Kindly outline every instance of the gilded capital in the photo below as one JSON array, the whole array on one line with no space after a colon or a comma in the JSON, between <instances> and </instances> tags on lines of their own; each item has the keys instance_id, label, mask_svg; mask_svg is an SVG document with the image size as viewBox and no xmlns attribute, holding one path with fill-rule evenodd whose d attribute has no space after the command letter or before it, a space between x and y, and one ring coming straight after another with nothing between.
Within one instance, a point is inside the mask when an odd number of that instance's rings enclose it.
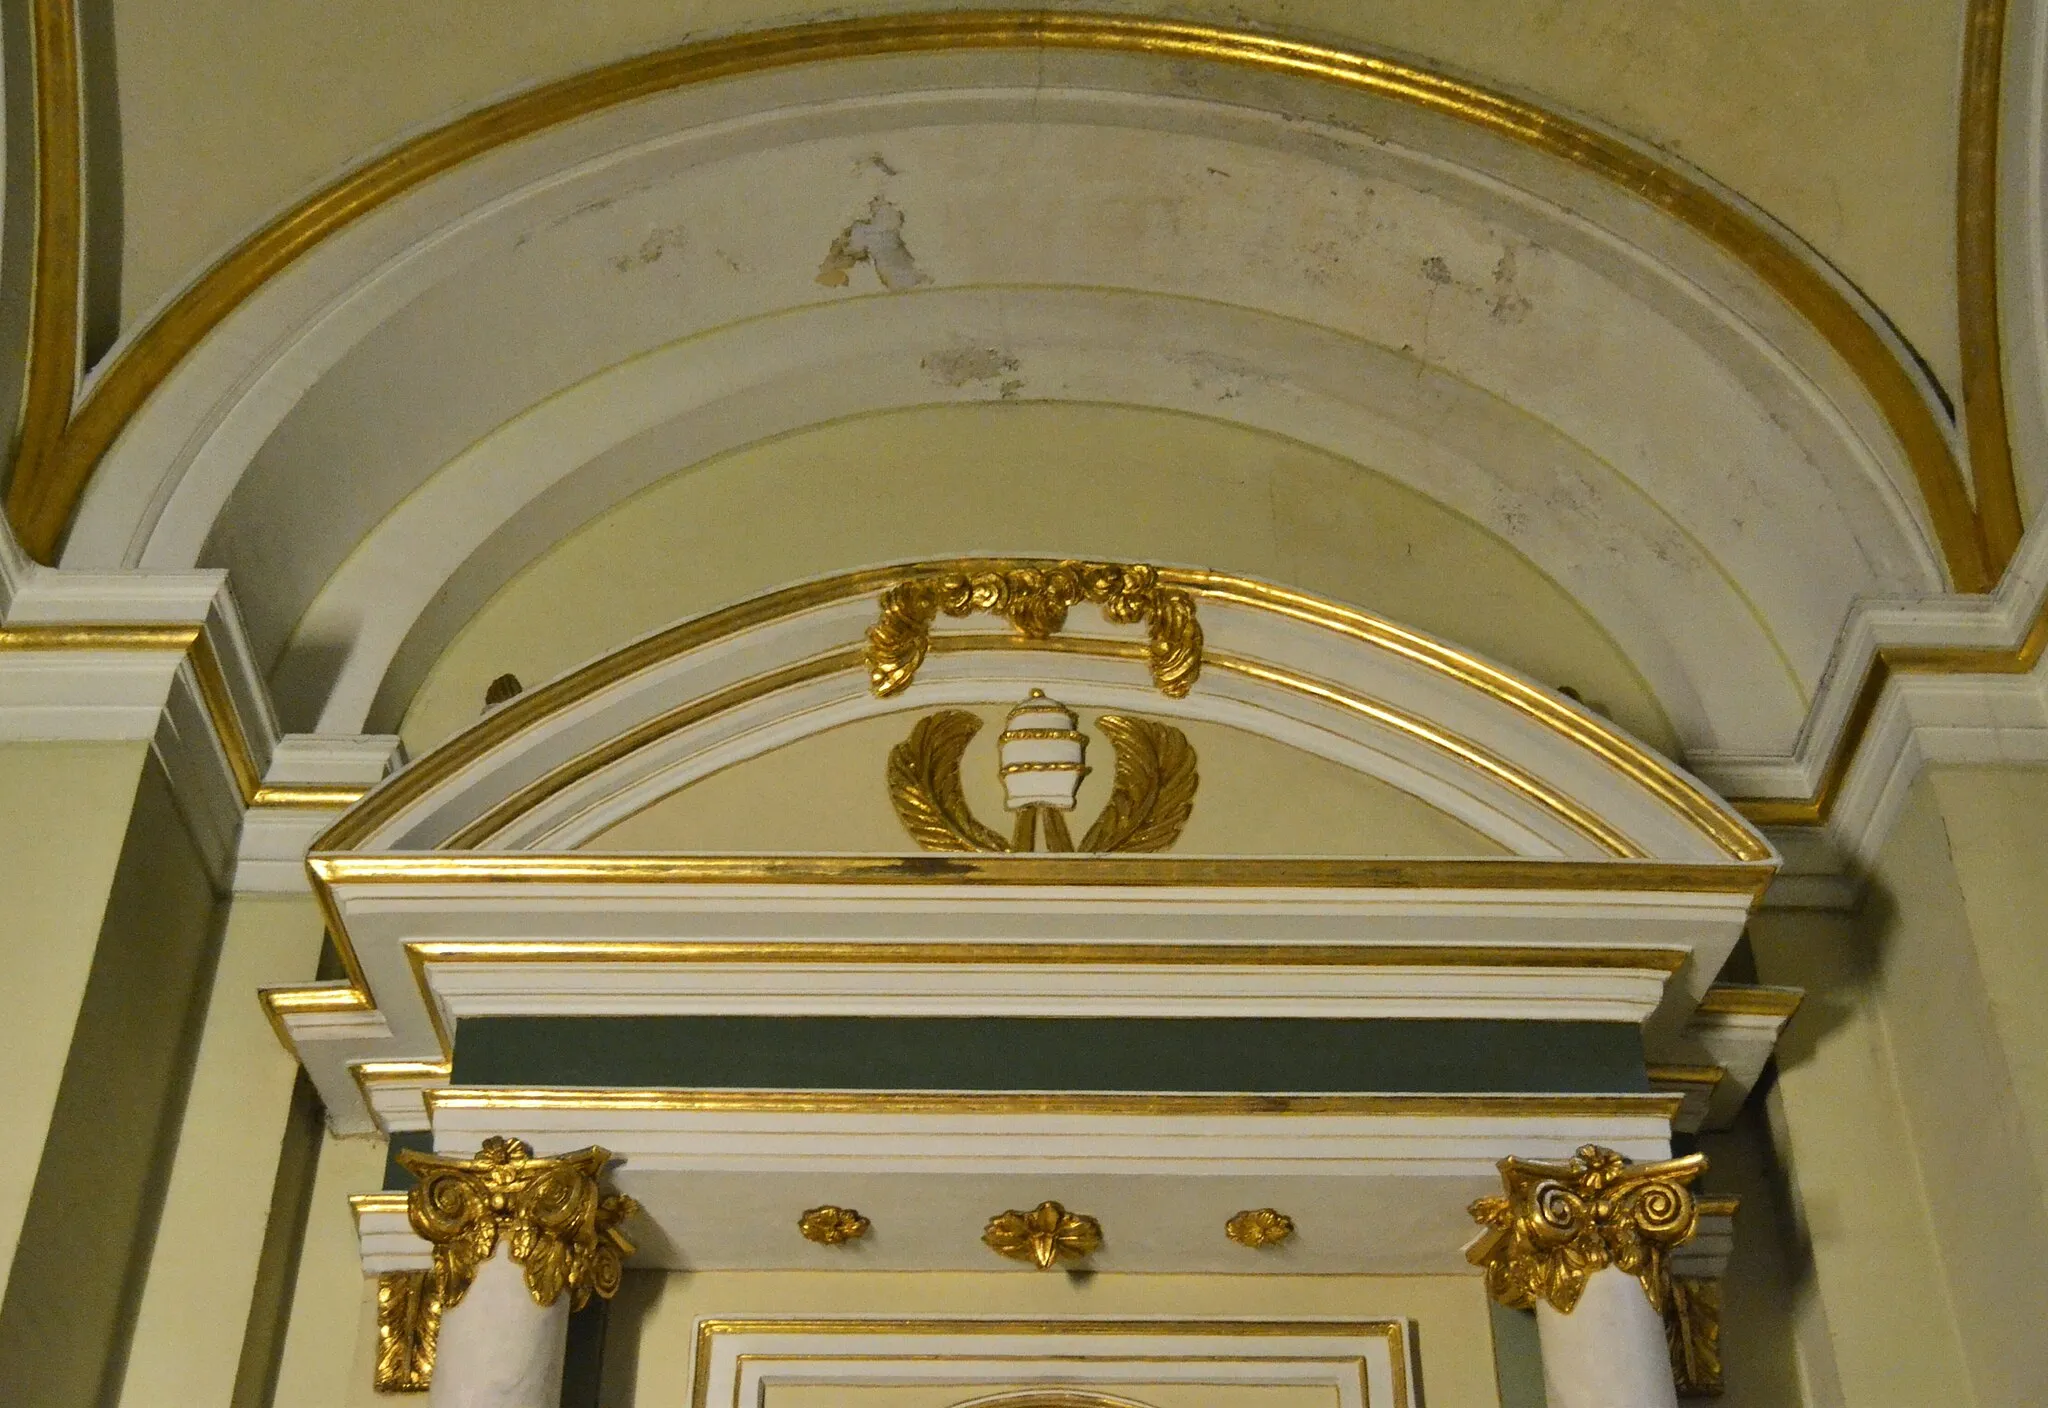
<instances>
[{"instance_id":1,"label":"gilded capital","mask_svg":"<svg viewBox=\"0 0 2048 1408\"><path fill-rule=\"evenodd\" d=\"M598 1179L612 1155L598 1146L554 1158L537 1158L521 1140L492 1137L473 1159L463 1160L402 1150L397 1160L419 1180L409 1196L409 1219L414 1231L433 1245L435 1296L443 1309L459 1305L482 1264L492 1256L501 1237L507 1241L509 1257L523 1267L527 1286L537 1305L551 1306L566 1290L578 1310L594 1295L608 1299L619 1289L623 1258L635 1249L617 1225L639 1210L632 1198L601 1193Z\"/></svg>"},{"instance_id":2,"label":"gilded capital","mask_svg":"<svg viewBox=\"0 0 2048 1408\"><path fill-rule=\"evenodd\" d=\"M1694 1236L1699 1212L1690 1185L1708 1166L1703 1154L1650 1163L1633 1163L1612 1150L1587 1144L1566 1164L1505 1158L1498 1165L1506 1195L1480 1198L1469 1206L1470 1215L1487 1229L1466 1253L1470 1262L1485 1268L1488 1292L1505 1307L1528 1308L1544 1301L1562 1314L1572 1312L1590 1275L1609 1266L1638 1278L1653 1308L1663 1311L1669 1295L1668 1253Z\"/></svg>"}]
</instances>

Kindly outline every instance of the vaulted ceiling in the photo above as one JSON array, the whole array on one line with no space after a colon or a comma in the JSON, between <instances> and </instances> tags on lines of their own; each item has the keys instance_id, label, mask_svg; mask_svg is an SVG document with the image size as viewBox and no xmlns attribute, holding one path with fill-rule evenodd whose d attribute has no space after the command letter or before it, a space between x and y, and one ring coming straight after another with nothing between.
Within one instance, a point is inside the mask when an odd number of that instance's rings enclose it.
<instances>
[{"instance_id":1,"label":"vaulted ceiling","mask_svg":"<svg viewBox=\"0 0 2048 1408\"><path fill-rule=\"evenodd\" d=\"M2038 364L2038 25L2031 1L1791 0L1776 4L1415 0L1048 12L768 9L740 0L683 13L643 0L525 6L22 0L6 38L15 169L41 151L41 199L9 222L45 263L22 335L38 349L8 507L29 549L72 568L226 569L287 730L402 731L417 751L469 722L494 674L545 678L672 621L806 579L891 561L988 553L1156 561L1276 581L1422 627L1587 698L1731 795L1807 798L1839 726L1839 639L1857 601L1988 589L2045 486L2012 466L2002 388ZM67 36L84 105L74 261L87 375L75 386L62 366ZM2009 438L2038 439L2036 397L2016 396Z\"/></svg>"}]
</instances>

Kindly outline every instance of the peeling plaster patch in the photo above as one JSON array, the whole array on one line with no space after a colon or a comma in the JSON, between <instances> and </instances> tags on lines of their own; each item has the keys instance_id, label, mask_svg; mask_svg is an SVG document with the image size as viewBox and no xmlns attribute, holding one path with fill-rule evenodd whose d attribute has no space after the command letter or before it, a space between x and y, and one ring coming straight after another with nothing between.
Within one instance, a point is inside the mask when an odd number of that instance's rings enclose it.
<instances>
[{"instance_id":1,"label":"peeling plaster patch","mask_svg":"<svg viewBox=\"0 0 2048 1408\"><path fill-rule=\"evenodd\" d=\"M881 153L870 153L863 159L855 163L856 172L863 169L873 169L888 177L894 177L900 173Z\"/></svg>"},{"instance_id":2,"label":"peeling plaster patch","mask_svg":"<svg viewBox=\"0 0 2048 1408\"><path fill-rule=\"evenodd\" d=\"M661 227L651 231L636 250L613 258L609 261L616 271L623 274L656 263L668 252L682 248L685 242L685 231L682 226Z\"/></svg>"},{"instance_id":3,"label":"peeling plaster patch","mask_svg":"<svg viewBox=\"0 0 2048 1408\"><path fill-rule=\"evenodd\" d=\"M879 195L870 204L867 216L852 223L834 240L816 276L816 283L828 287L846 287L852 267L865 261L874 269L884 288L892 292L905 291L930 282L930 276L918 268L901 235L905 218L899 209Z\"/></svg>"},{"instance_id":4,"label":"peeling plaster patch","mask_svg":"<svg viewBox=\"0 0 2048 1408\"><path fill-rule=\"evenodd\" d=\"M1446 261L1440 256L1432 255L1422 262L1421 269L1424 276L1428 281L1439 286L1450 284L1455 280Z\"/></svg>"},{"instance_id":5,"label":"peeling plaster patch","mask_svg":"<svg viewBox=\"0 0 2048 1408\"><path fill-rule=\"evenodd\" d=\"M954 347L936 350L922 359L921 366L937 383L960 389L975 383L1001 382L997 392L1007 400L1023 387L1021 380L1006 377L1020 368L1017 358L997 348L962 344Z\"/></svg>"},{"instance_id":6,"label":"peeling plaster patch","mask_svg":"<svg viewBox=\"0 0 2048 1408\"><path fill-rule=\"evenodd\" d=\"M1493 289L1490 301L1491 315L1495 321L1506 324L1519 323L1527 317L1533 306L1530 300L1520 294L1517 288L1517 258L1515 249L1510 246L1505 248L1493 271Z\"/></svg>"}]
</instances>

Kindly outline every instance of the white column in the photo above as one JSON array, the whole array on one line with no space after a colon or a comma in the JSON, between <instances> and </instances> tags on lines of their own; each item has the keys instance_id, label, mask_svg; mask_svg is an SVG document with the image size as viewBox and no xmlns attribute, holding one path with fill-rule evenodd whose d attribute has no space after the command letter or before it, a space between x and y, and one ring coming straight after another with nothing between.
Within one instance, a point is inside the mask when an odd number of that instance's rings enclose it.
<instances>
[{"instance_id":1,"label":"white column","mask_svg":"<svg viewBox=\"0 0 2048 1408\"><path fill-rule=\"evenodd\" d=\"M1549 1408L1676 1408L1677 1401L1664 1324L1636 1277L1607 1266L1587 1278L1578 1303L1568 1315L1543 1302L1535 1305Z\"/></svg>"},{"instance_id":2,"label":"white column","mask_svg":"<svg viewBox=\"0 0 2048 1408\"><path fill-rule=\"evenodd\" d=\"M1677 1408L1674 1374L1661 1309L1670 1295L1670 1254L1695 1236L1700 1210L1690 1186L1707 1168L1702 1155L1638 1164L1609 1149L1587 1144L1564 1163L1506 1158L1498 1163L1504 1193L1475 1200L1468 1212L1485 1229L1466 1250L1467 1258L1485 1269L1488 1293L1504 1306L1536 1309L1549 1408Z\"/></svg>"},{"instance_id":3,"label":"white column","mask_svg":"<svg viewBox=\"0 0 2048 1408\"><path fill-rule=\"evenodd\" d=\"M511 1260L506 1239L501 1239L491 1259L481 1265L461 1302L442 1313L429 1401L432 1408L559 1408L571 1297L559 1294L549 1306L538 1305L527 1287L523 1268Z\"/></svg>"}]
</instances>

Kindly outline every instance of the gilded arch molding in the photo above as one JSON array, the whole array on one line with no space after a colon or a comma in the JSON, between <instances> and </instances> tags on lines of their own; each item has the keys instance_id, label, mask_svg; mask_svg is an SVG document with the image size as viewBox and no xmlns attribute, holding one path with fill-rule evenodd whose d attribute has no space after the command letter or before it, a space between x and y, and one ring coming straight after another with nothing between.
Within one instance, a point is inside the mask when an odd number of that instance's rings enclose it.
<instances>
[{"instance_id":1,"label":"gilded arch molding","mask_svg":"<svg viewBox=\"0 0 2048 1408\"><path fill-rule=\"evenodd\" d=\"M646 95L724 77L837 58L951 50L1035 48L1135 52L1296 74L1364 90L1466 123L1577 165L1617 185L1721 247L1815 327L1862 380L1911 462L1957 588L1983 591L1995 576L1955 454L1925 390L1876 322L1747 210L1627 143L1530 104L1398 62L1291 40L1163 20L1013 10L902 15L811 24L703 41L617 64L521 94L425 134L345 176L252 236L192 284L100 371L75 406L51 354L64 341L76 366L77 299L40 299L31 340L43 354L31 369L29 398L46 428L26 442L9 489L9 513L32 556L51 559L97 463L178 363L270 278L370 210L494 148ZM39 288L75 288L79 262L76 17L70 0L37 0L41 164L49 183L38 206Z\"/></svg>"},{"instance_id":2,"label":"gilded arch molding","mask_svg":"<svg viewBox=\"0 0 2048 1408\"><path fill-rule=\"evenodd\" d=\"M564 848L597 823L565 821L604 799L673 789L687 773L635 771L698 729L737 728L743 749L769 748L857 709L879 710L942 697L932 684L885 702L870 693L864 636L891 587L937 572L1005 567L999 559L895 564L798 584L661 631L514 699L372 791L320 838L317 853ZM1490 796L1497 788L1578 837L1582 855L1758 863L1773 852L1731 808L1666 761L1564 698L1443 642L1365 613L1273 585L1209 571L1160 567L1158 585L1187 595L1205 622L1204 667L1213 679L1238 682L1249 727L1267 695L1287 696L1338 733L1386 735L1413 749L1419 773L1462 776ZM1006 670L1054 670L1060 662L1091 658L1128 673L1147 655L1141 626L1035 639L977 629L933 631L926 675L942 677L947 658L1013 659L1021 651L1049 650L1053 659ZM1174 707L1209 707L1211 687ZM736 756L722 743L713 753L720 767Z\"/></svg>"}]
</instances>

